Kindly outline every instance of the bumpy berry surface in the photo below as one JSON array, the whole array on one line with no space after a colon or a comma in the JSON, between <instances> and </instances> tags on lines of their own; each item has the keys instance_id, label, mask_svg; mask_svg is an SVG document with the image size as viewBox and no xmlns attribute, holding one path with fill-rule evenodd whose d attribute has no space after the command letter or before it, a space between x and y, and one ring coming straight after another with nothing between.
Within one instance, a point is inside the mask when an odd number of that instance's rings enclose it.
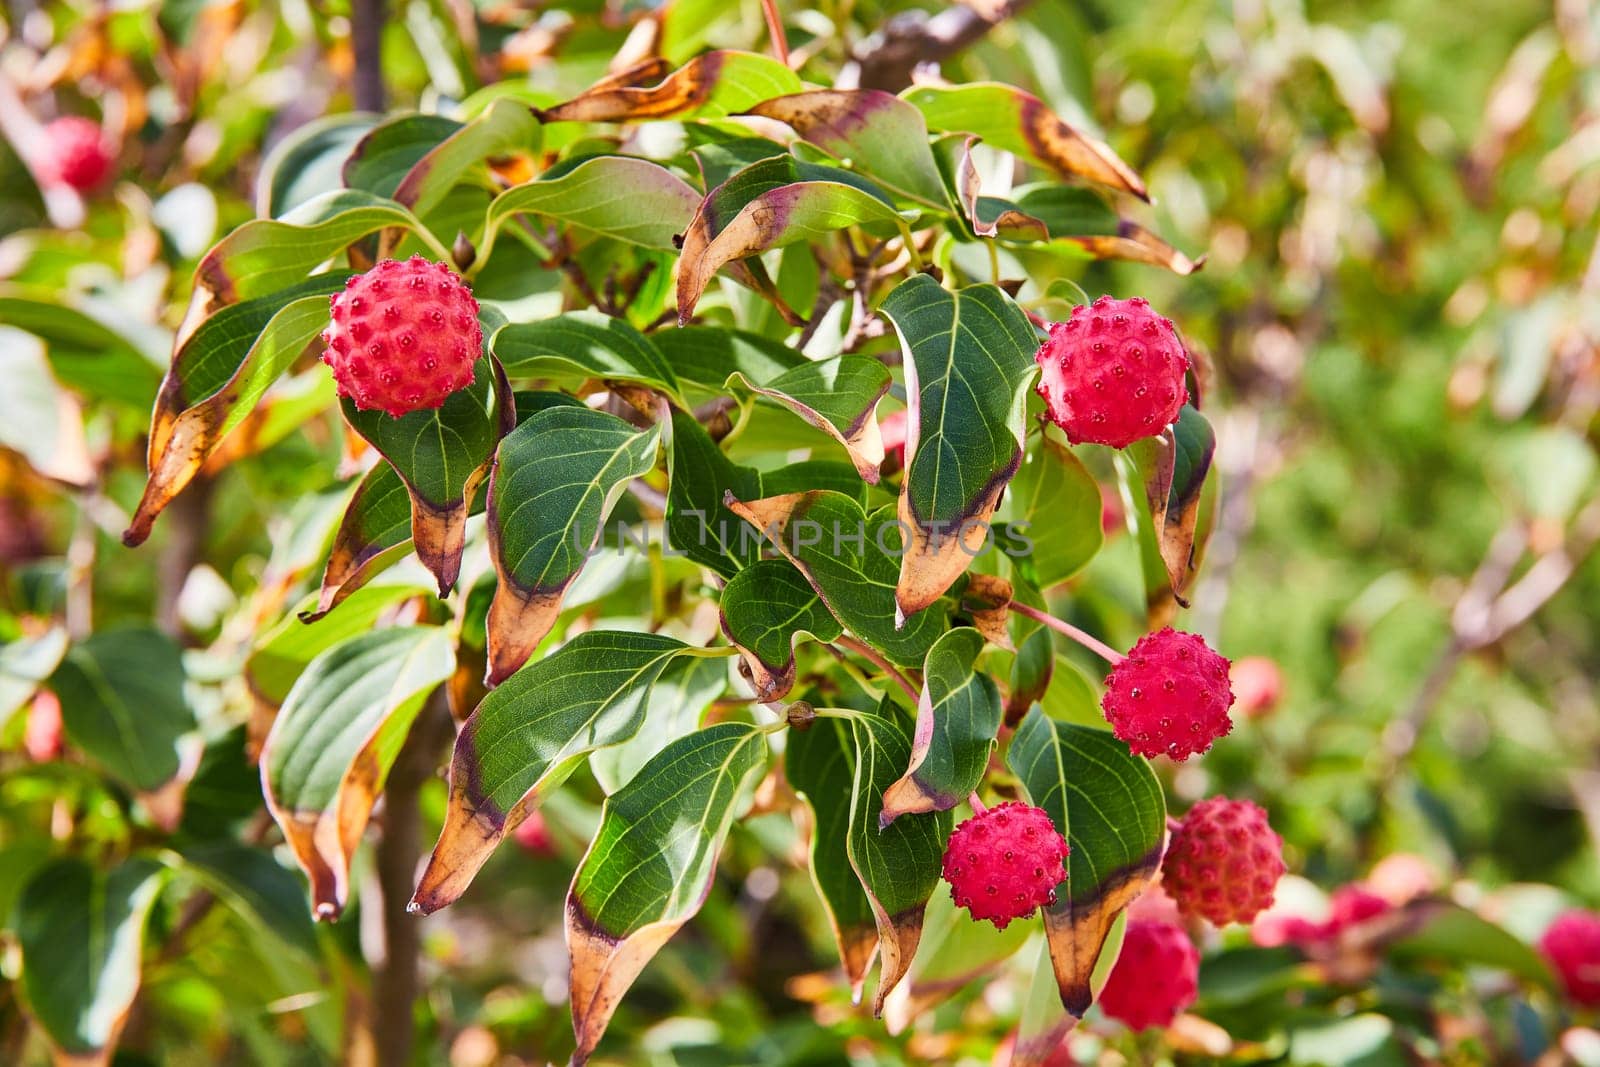
<instances>
[{"instance_id":1,"label":"bumpy berry surface","mask_svg":"<svg viewBox=\"0 0 1600 1067\"><path fill-rule=\"evenodd\" d=\"M1166 1026L1197 998L1199 954L1183 928L1173 924L1134 918L1127 923L1121 952L1098 1001L1105 1014L1136 1030Z\"/></svg>"},{"instance_id":2,"label":"bumpy berry surface","mask_svg":"<svg viewBox=\"0 0 1600 1067\"><path fill-rule=\"evenodd\" d=\"M45 129L45 152L40 164L41 177L47 182L68 186L80 192L88 192L103 183L112 170L113 160L106 146L101 129L94 121L78 116L69 116L54 120Z\"/></svg>"},{"instance_id":3,"label":"bumpy berry surface","mask_svg":"<svg viewBox=\"0 0 1600 1067\"><path fill-rule=\"evenodd\" d=\"M1249 922L1272 904L1276 886L1285 869L1281 838L1270 829L1265 811L1251 802L1217 797L1206 799L1192 807L1170 841L1162 865L1162 885L1185 914L1200 916L1218 926L1234 922Z\"/></svg>"},{"instance_id":4,"label":"bumpy berry surface","mask_svg":"<svg viewBox=\"0 0 1600 1067\"><path fill-rule=\"evenodd\" d=\"M1038 390L1046 401L1050 418L1065 431L1071 443L1092 442L1123 448L1137 440L1158 434L1176 419L1188 395L1184 378L1191 362L1171 321L1156 314L1143 298L1116 300L1104 295L1088 306L1076 306L1066 322L1052 324L1048 338L1035 355L1042 372Z\"/></svg>"},{"instance_id":5,"label":"bumpy berry surface","mask_svg":"<svg viewBox=\"0 0 1600 1067\"><path fill-rule=\"evenodd\" d=\"M943 860L943 876L950 885L956 905L967 908L974 919L992 921L997 928L1004 929L1011 920L1029 915L1037 908L1055 902L1055 888L1067 877L1063 861L1071 850L1044 810L1016 802L1002 803L961 823L952 833Z\"/></svg>"},{"instance_id":6,"label":"bumpy berry surface","mask_svg":"<svg viewBox=\"0 0 1600 1067\"><path fill-rule=\"evenodd\" d=\"M1229 661L1211 649L1199 636L1167 628L1144 636L1110 672L1102 706L1116 736L1127 743L1135 754L1146 756L1166 755L1177 761L1208 750L1214 741L1232 731L1229 709L1233 699L1229 679Z\"/></svg>"},{"instance_id":7,"label":"bumpy berry surface","mask_svg":"<svg viewBox=\"0 0 1600 1067\"><path fill-rule=\"evenodd\" d=\"M1547 928L1539 943L1540 948L1560 977L1571 1001L1587 1007L1600 1006L1600 915L1582 910L1573 910L1562 914Z\"/></svg>"},{"instance_id":8,"label":"bumpy berry surface","mask_svg":"<svg viewBox=\"0 0 1600 1067\"><path fill-rule=\"evenodd\" d=\"M477 318L478 306L466 284L447 266L415 256L407 261L386 260L348 282L345 290L331 298L332 322L322 335L326 347L321 359L331 367L339 393L363 410L380 410L393 417L441 406L449 395L471 384L482 347L482 332Z\"/></svg>"}]
</instances>

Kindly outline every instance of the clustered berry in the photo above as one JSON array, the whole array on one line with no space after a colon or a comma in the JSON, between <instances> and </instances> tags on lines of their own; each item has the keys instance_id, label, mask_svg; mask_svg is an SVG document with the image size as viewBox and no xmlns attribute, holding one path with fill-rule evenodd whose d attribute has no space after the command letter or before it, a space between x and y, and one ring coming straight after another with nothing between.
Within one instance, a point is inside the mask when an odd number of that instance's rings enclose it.
<instances>
[{"instance_id":1,"label":"clustered berry","mask_svg":"<svg viewBox=\"0 0 1600 1067\"><path fill-rule=\"evenodd\" d=\"M1197 915L1216 925L1250 921L1273 903L1276 885L1285 870L1281 839L1269 827L1266 812L1254 803L1215 796L1193 806L1171 838L1162 865L1162 885L1186 915Z\"/></svg>"},{"instance_id":2,"label":"clustered berry","mask_svg":"<svg viewBox=\"0 0 1600 1067\"><path fill-rule=\"evenodd\" d=\"M472 383L483 340L476 300L458 275L445 265L414 256L408 261L386 260L348 282L346 289L331 298L331 324L322 334L326 347L321 359L331 367L339 393L363 410L380 410L396 418L415 411L438 408L453 393Z\"/></svg>"},{"instance_id":3,"label":"clustered berry","mask_svg":"<svg viewBox=\"0 0 1600 1067\"><path fill-rule=\"evenodd\" d=\"M1198 994L1199 953L1183 929L1175 924L1144 919L1130 919L1126 925L1121 952L1097 1001L1105 1014L1122 1022L1134 1030L1168 1026L1178 1014L1194 1002Z\"/></svg>"},{"instance_id":4,"label":"clustered berry","mask_svg":"<svg viewBox=\"0 0 1600 1067\"><path fill-rule=\"evenodd\" d=\"M1166 628L1142 637L1109 674L1102 706L1116 736L1127 743L1135 754L1150 757L1163 754L1177 761L1208 751L1214 741L1232 731L1229 709L1233 699L1229 679L1229 661L1211 649L1199 636Z\"/></svg>"},{"instance_id":5,"label":"clustered berry","mask_svg":"<svg viewBox=\"0 0 1600 1067\"><path fill-rule=\"evenodd\" d=\"M1157 315L1143 298L1116 300L1104 295L1089 306L1076 306L1066 322L1051 324L1048 339L1035 355L1042 372L1038 390L1046 402L1049 418L1064 430L1071 443L1093 442L1121 449L1140 439L1158 434L1176 419L1188 397L1185 376L1191 362L1171 320Z\"/></svg>"},{"instance_id":6,"label":"clustered berry","mask_svg":"<svg viewBox=\"0 0 1600 1067\"><path fill-rule=\"evenodd\" d=\"M1571 910L1560 915L1548 927L1539 942L1539 947L1559 976L1570 999L1576 1004L1586 1007L1600 1007L1600 915L1582 910Z\"/></svg>"},{"instance_id":7,"label":"clustered berry","mask_svg":"<svg viewBox=\"0 0 1600 1067\"><path fill-rule=\"evenodd\" d=\"M942 870L956 904L969 910L973 919L990 921L1001 930L1012 920L1028 916L1039 907L1055 903L1055 888L1067 877L1063 861L1071 850L1045 810L1016 802L1007 802L980 812L957 826L951 835L943 859Z\"/></svg>"},{"instance_id":8,"label":"clustered berry","mask_svg":"<svg viewBox=\"0 0 1600 1067\"><path fill-rule=\"evenodd\" d=\"M100 126L92 120L79 116L67 116L52 121L44 130L44 150L38 164L41 181L46 184L64 185L80 192L88 192L102 184L111 173L114 162Z\"/></svg>"}]
</instances>

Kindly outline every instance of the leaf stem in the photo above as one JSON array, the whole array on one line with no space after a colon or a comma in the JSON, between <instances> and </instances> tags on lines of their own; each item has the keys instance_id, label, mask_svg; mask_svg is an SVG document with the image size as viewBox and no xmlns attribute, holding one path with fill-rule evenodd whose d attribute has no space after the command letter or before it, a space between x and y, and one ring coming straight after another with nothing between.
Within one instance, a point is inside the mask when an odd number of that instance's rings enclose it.
<instances>
[{"instance_id":1,"label":"leaf stem","mask_svg":"<svg viewBox=\"0 0 1600 1067\"><path fill-rule=\"evenodd\" d=\"M790 57L787 39L781 16L777 8L776 0L762 0L762 8L774 52L779 61L786 66L790 66Z\"/></svg>"},{"instance_id":2,"label":"leaf stem","mask_svg":"<svg viewBox=\"0 0 1600 1067\"><path fill-rule=\"evenodd\" d=\"M968 802L975 814L981 815L987 812L988 808L981 800L976 791L969 794Z\"/></svg>"},{"instance_id":3,"label":"leaf stem","mask_svg":"<svg viewBox=\"0 0 1600 1067\"><path fill-rule=\"evenodd\" d=\"M836 640L838 645L861 656L871 662L881 670L905 692L915 705L920 699L920 694L917 688L893 665L875 649L850 635L843 634Z\"/></svg>"},{"instance_id":4,"label":"leaf stem","mask_svg":"<svg viewBox=\"0 0 1600 1067\"><path fill-rule=\"evenodd\" d=\"M1119 664L1126 657L1114 649L1075 626L1044 612L1014 600L1010 605L1011 609L1048 627L1066 636L1105 659L1113 665Z\"/></svg>"}]
</instances>

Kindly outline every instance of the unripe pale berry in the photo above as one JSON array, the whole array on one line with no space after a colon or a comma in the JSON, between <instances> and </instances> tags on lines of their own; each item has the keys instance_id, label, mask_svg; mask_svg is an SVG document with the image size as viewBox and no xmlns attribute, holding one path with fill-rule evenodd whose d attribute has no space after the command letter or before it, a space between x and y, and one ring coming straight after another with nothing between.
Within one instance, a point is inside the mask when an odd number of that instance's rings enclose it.
<instances>
[{"instance_id":1,"label":"unripe pale berry","mask_svg":"<svg viewBox=\"0 0 1600 1067\"><path fill-rule=\"evenodd\" d=\"M1105 1014L1136 1030L1168 1026L1176 1016L1194 1002L1198 994L1199 953L1183 929L1175 924L1132 918L1126 925L1121 951L1098 1001Z\"/></svg>"},{"instance_id":2,"label":"unripe pale berry","mask_svg":"<svg viewBox=\"0 0 1600 1067\"><path fill-rule=\"evenodd\" d=\"M1124 448L1137 440L1159 434L1176 419L1188 397L1185 375L1191 363L1171 321L1156 314L1142 297L1118 301L1104 295L1088 306L1076 306L1066 322L1051 324L1048 339L1035 354L1042 373L1038 391L1045 399L1049 416L1073 443L1089 442Z\"/></svg>"},{"instance_id":3,"label":"unripe pale berry","mask_svg":"<svg viewBox=\"0 0 1600 1067\"><path fill-rule=\"evenodd\" d=\"M1193 806L1172 836L1162 863L1162 885L1186 915L1197 915L1219 926L1234 922L1249 922L1272 904L1276 885L1284 870L1281 838L1270 829L1265 811L1253 803L1214 796Z\"/></svg>"},{"instance_id":4,"label":"unripe pale berry","mask_svg":"<svg viewBox=\"0 0 1600 1067\"><path fill-rule=\"evenodd\" d=\"M1551 923L1539 941L1539 947L1561 979L1569 997L1574 1003L1587 1007L1600 1007L1600 915L1582 910L1572 910L1562 914Z\"/></svg>"},{"instance_id":5,"label":"unripe pale berry","mask_svg":"<svg viewBox=\"0 0 1600 1067\"><path fill-rule=\"evenodd\" d=\"M63 753L64 727L61 704L55 693L47 689L41 689L35 696L30 705L25 725L24 748L30 759L36 762L49 762L59 759Z\"/></svg>"},{"instance_id":6,"label":"unripe pale berry","mask_svg":"<svg viewBox=\"0 0 1600 1067\"><path fill-rule=\"evenodd\" d=\"M529 813L513 832L514 841L525 851L536 856L551 856L555 854L554 841L542 812L536 809Z\"/></svg>"},{"instance_id":7,"label":"unripe pale berry","mask_svg":"<svg viewBox=\"0 0 1600 1067\"><path fill-rule=\"evenodd\" d=\"M91 191L105 181L111 172L114 162L100 126L91 120L80 116L67 116L52 121L44 130L44 151L38 165L41 179L47 184L65 185L80 192Z\"/></svg>"},{"instance_id":8,"label":"unripe pale berry","mask_svg":"<svg viewBox=\"0 0 1600 1067\"><path fill-rule=\"evenodd\" d=\"M969 910L974 920L987 920L1003 930L1011 920L1032 914L1039 907L1055 903L1055 888L1067 877L1063 861L1071 850L1044 810L1017 802L999 804L964 821L952 832L943 859L942 874L951 887L954 903Z\"/></svg>"},{"instance_id":9,"label":"unripe pale berry","mask_svg":"<svg viewBox=\"0 0 1600 1067\"><path fill-rule=\"evenodd\" d=\"M1228 712L1232 702L1228 660L1208 647L1201 637L1168 628L1143 636L1109 674L1102 706L1116 736L1127 743L1135 754L1150 757L1164 754L1177 761L1208 750L1215 740L1228 734L1233 726Z\"/></svg>"},{"instance_id":10,"label":"unripe pale berry","mask_svg":"<svg viewBox=\"0 0 1600 1067\"><path fill-rule=\"evenodd\" d=\"M1233 661L1230 673L1230 681L1235 697L1235 711L1248 718L1262 717L1271 712L1281 700L1284 686L1281 671L1274 661L1267 657L1253 656Z\"/></svg>"},{"instance_id":11,"label":"unripe pale berry","mask_svg":"<svg viewBox=\"0 0 1600 1067\"><path fill-rule=\"evenodd\" d=\"M331 324L322 334L326 347L321 359L331 367L339 393L362 410L380 410L396 418L412 412L440 407L449 395L471 384L483 342L477 304L469 289L450 267L415 256L406 261L386 260L348 282L345 290L331 297Z\"/></svg>"}]
</instances>

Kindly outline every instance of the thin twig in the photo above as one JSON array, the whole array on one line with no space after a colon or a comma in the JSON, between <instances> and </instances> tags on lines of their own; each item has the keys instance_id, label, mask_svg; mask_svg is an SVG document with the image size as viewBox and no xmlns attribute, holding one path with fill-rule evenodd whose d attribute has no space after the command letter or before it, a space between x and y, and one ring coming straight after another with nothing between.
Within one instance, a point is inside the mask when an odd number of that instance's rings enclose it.
<instances>
[{"instance_id":1,"label":"thin twig","mask_svg":"<svg viewBox=\"0 0 1600 1067\"><path fill-rule=\"evenodd\" d=\"M786 66L790 65L790 52L785 29L775 0L762 0L762 8L774 53L778 60Z\"/></svg>"},{"instance_id":2,"label":"thin twig","mask_svg":"<svg viewBox=\"0 0 1600 1067\"><path fill-rule=\"evenodd\" d=\"M870 661L881 670L905 692L915 704L920 700L920 694L916 686L880 653L865 643L847 634L843 634L836 640L836 644Z\"/></svg>"},{"instance_id":3,"label":"thin twig","mask_svg":"<svg viewBox=\"0 0 1600 1067\"><path fill-rule=\"evenodd\" d=\"M1010 606L1013 611L1039 622L1071 639L1115 665L1121 662L1125 657L1114 649L1075 626L1047 613L1013 600Z\"/></svg>"}]
</instances>

